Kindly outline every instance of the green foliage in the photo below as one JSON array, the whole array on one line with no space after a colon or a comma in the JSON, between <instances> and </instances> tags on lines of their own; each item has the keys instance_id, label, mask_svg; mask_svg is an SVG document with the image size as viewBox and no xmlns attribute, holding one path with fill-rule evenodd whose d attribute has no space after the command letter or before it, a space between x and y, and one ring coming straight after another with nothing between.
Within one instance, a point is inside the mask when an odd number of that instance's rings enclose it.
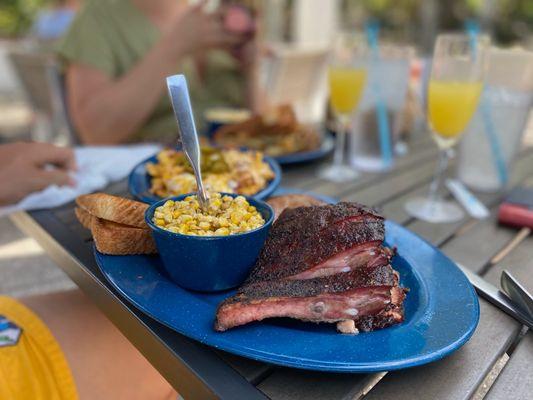
<instances>
[{"instance_id":1,"label":"green foliage","mask_svg":"<svg viewBox=\"0 0 533 400\"><path fill-rule=\"evenodd\" d=\"M32 23L33 19L39 10L49 2L49 0L1 0L0 11L0 37L13 37L22 35L28 30Z\"/></svg>"},{"instance_id":2,"label":"green foliage","mask_svg":"<svg viewBox=\"0 0 533 400\"><path fill-rule=\"evenodd\" d=\"M437 9L433 24L441 31L462 29L466 20L471 19L479 21L482 25L482 29L490 33L495 43L504 44L526 41L533 33L533 0L445 0L342 0L341 26L345 29L360 29L369 18L380 22L383 35L410 42L419 42L421 37L426 33L422 31L422 8ZM431 8L431 4L438 6Z\"/></svg>"}]
</instances>

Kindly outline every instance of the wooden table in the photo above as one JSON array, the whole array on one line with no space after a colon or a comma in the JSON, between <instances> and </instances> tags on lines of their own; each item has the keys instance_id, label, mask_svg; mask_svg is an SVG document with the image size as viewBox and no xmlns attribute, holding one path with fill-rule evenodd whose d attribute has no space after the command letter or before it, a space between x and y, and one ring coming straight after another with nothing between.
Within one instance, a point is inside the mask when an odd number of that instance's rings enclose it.
<instances>
[{"instance_id":1,"label":"wooden table","mask_svg":"<svg viewBox=\"0 0 533 400\"><path fill-rule=\"evenodd\" d=\"M371 374L331 374L276 367L214 350L184 337L152 320L122 298L105 280L94 261L90 234L79 225L73 214L73 203L53 210L15 214L13 219L21 229L36 239L47 250L57 263L178 391L186 399L224 398L229 399L360 399L454 399L484 398L493 399L525 399L533 393L533 335L514 320L485 301L480 299L481 316L479 325L472 339L460 350L443 360L427 365L396 372ZM437 151L428 138L412 141L410 154L398 160L395 170L385 174L363 174L360 179L349 184L335 184L322 181L315 175L320 163L289 167L284 170L282 186L299 188L348 200L353 200L380 208L386 217L407 227L441 248L448 256L497 285L501 271L506 267L531 290L533 286L533 237L528 230L516 230L497 226L494 215L502 194L479 194L480 199L491 209L492 218L481 221L466 218L460 222L434 225L409 217L402 206L409 197L426 192L432 177ZM533 149L524 149L516 162L512 177L512 184L533 184ZM107 188L108 193L126 194L125 181Z\"/></svg>"}]
</instances>

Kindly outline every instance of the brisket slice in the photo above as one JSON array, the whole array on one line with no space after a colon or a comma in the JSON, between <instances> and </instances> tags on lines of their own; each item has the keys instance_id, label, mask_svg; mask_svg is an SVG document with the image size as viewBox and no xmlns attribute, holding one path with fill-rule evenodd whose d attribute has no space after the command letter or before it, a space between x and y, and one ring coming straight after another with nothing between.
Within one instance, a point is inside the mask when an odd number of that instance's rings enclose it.
<instances>
[{"instance_id":1,"label":"brisket slice","mask_svg":"<svg viewBox=\"0 0 533 400\"><path fill-rule=\"evenodd\" d=\"M391 325L403 321L403 308L404 290L398 286L398 276L389 264L377 266L364 267L352 272L305 280L284 280L261 282L243 286L235 296L227 299L219 306L215 323L215 330L224 331L233 327L273 317L289 317L312 322L340 322L348 320L354 321L354 325L358 330L367 331Z\"/></svg>"},{"instance_id":2,"label":"brisket slice","mask_svg":"<svg viewBox=\"0 0 533 400\"><path fill-rule=\"evenodd\" d=\"M356 254L368 249L368 256L372 256L372 249L377 254L382 253L381 246L384 239L384 219L372 209L355 203L342 202L335 205L330 205L292 208L284 210L272 227L264 247L246 283L261 282L267 280L275 280L295 276L314 267L320 269L321 264L342 268L347 267L354 269L357 265L364 264L364 260L353 265L332 264L331 258L342 253L349 254ZM334 269L329 272L335 273L340 272Z\"/></svg>"}]
</instances>

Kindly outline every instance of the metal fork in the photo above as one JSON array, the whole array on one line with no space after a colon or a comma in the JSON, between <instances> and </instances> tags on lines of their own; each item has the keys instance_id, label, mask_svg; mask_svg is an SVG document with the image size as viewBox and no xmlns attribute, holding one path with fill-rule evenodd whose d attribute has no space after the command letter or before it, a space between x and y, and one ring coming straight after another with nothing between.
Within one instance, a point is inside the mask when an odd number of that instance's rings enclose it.
<instances>
[{"instance_id":1,"label":"metal fork","mask_svg":"<svg viewBox=\"0 0 533 400\"><path fill-rule=\"evenodd\" d=\"M186 78L181 74L167 77L167 84L169 95L180 132L182 146L183 150L193 169L197 185L197 197L201 208L204 210L208 209L209 198L203 184L201 173L201 155L199 142L194 120Z\"/></svg>"}]
</instances>

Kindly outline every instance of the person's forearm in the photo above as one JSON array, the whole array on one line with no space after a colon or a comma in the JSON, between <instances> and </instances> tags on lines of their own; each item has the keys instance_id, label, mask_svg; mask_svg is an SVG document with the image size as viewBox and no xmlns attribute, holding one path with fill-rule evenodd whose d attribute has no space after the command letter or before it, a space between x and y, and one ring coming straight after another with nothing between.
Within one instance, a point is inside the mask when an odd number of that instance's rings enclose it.
<instances>
[{"instance_id":1,"label":"person's forearm","mask_svg":"<svg viewBox=\"0 0 533 400\"><path fill-rule=\"evenodd\" d=\"M85 94L75 113L75 122L79 130L82 140L87 143L110 144L115 144L127 141L146 121L156 106L165 88L165 77L176 72L176 67L183 55L175 50L170 54L170 49L176 49L175 45L171 47L167 43L167 39L162 39L142 60L122 77L100 88L95 88L94 92Z\"/></svg>"},{"instance_id":2,"label":"person's forearm","mask_svg":"<svg viewBox=\"0 0 533 400\"><path fill-rule=\"evenodd\" d=\"M254 62L246 68L245 74L246 78L246 103L249 109L254 113L259 113L264 111L266 99L266 96L263 90L261 89L259 79L259 70L258 63L255 59Z\"/></svg>"}]
</instances>

